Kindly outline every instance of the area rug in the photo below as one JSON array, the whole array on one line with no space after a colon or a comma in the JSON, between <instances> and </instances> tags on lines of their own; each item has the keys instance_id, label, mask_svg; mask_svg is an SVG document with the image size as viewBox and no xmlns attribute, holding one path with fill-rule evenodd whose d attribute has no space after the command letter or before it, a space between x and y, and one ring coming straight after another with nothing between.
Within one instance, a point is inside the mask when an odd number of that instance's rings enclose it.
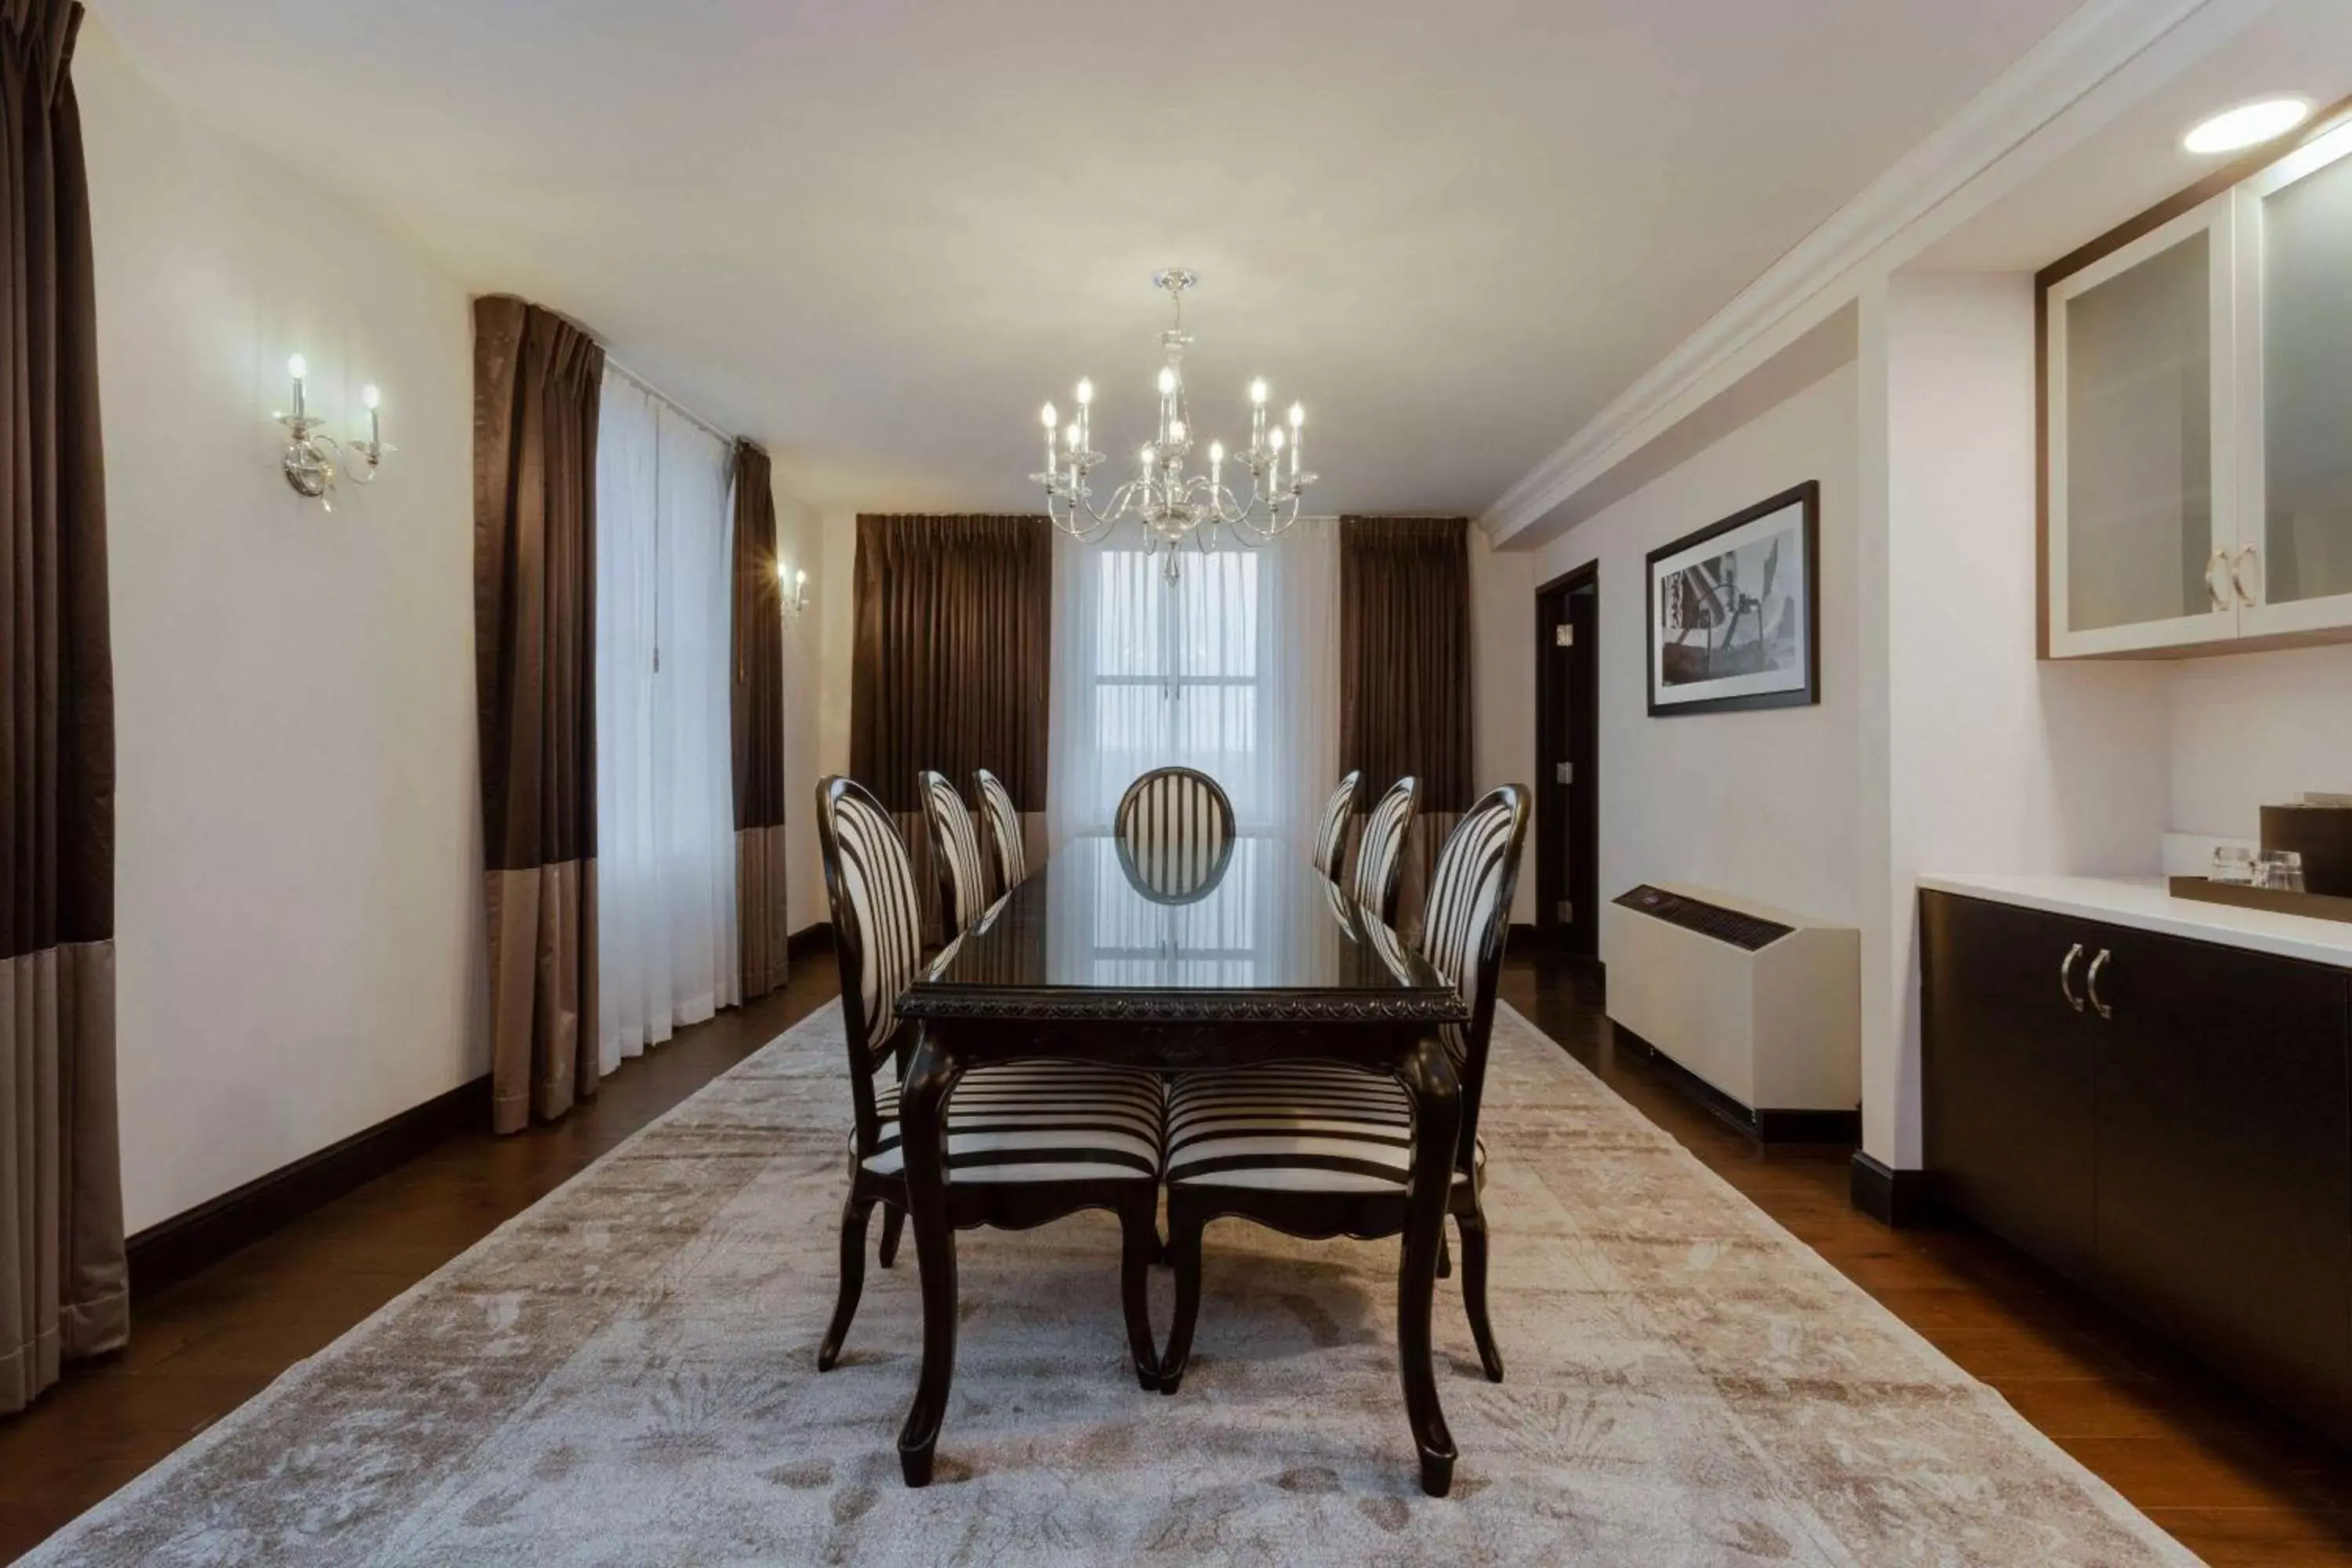
<instances>
[{"instance_id":1,"label":"area rug","mask_svg":"<svg viewBox=\"0 0 2352 1568\"><path fill-rule=\"evenodd\" d=\"M1495 1321L1508 1381L1482 1380L1454 1282L1441 1282L1436 1314L1441 1386L1461 1458L1451 1498L1422 1497L1393 1364L1394 1243L1293 1242L1235 1221L1212 1226L1198 1349L1180 1395L1143 1393L1128 1370L1117 1289L1117 1230L1106 1216L961 1237L960 1361L931 1487L900 1485L894 1439L916 1376L920 1321L912 1252L869 1279L843 1366L820 1375L814 1354L833 1302L848 1098L838 1007L815 1014L267 1390L33 1553L35 1564L329 1564L1113 1563L1953 1564L2128 1566L2196 1560L1509 1010L1499 1013L1486 1106ZM1169 1286L1155 1269L1157 1322L1165 1332Z\"/></svg>"}]
</instances>

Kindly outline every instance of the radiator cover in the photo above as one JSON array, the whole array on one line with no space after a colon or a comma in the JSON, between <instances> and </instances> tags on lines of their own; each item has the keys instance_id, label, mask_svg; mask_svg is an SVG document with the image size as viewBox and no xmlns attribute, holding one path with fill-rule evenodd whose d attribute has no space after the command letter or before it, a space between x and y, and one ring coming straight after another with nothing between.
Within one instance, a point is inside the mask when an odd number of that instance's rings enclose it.
<instances>
[{"instance_id":1,"label":"radiator cover","mask_svg":"<svg viewBox=\"0 0 2352 1568\"><path fill-rule=\"evenodd\" d=\"M1776 1111L1853 1111L1861 1099L1858 930L1709 889L1660 882L1635 887L1602 909L1601 942L1607 966L1607 1014L1616 1022L1756 1117Z\"/></svg>"}]
</instances>

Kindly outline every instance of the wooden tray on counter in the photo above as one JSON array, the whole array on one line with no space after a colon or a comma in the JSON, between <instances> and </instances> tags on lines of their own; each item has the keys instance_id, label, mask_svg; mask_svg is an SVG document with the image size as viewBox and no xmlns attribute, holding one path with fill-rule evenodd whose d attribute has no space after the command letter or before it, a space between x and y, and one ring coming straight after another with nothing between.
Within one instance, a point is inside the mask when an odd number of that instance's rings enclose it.
<instances>
[{"instance_id":1,"label":"wooden tray on counter","mask_svg":"<svg viewBox=\"0 0 2352 1568\"><path fill-rule=\"evenodd\" d=\"M2168 879L2168 892L2174 897L2206 902L2352 923L2352 898L2261 889L2243 885L2217 883L2202 878L2175 876Z\"/></svg>"}]
</instances>

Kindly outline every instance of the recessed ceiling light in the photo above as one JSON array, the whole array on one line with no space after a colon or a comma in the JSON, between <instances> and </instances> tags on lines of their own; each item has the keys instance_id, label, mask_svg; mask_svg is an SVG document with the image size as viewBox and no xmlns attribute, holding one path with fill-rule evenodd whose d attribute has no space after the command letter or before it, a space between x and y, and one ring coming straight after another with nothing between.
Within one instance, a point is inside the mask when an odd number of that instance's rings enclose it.
<instances>
[{"instance_id":1,"label":"recessed ceiling light","mask_svg":"<svg viewBox=\"0 0 2352 1568\"><path fill-rule=\"evenodd\" d=\"M2247 149L2275 139L2301 125L2312 113L2312 103L2301 98L2273 98L2250 102L2215 115L2197 124L2184 136L2183 144L2189 153L2202 154L2223 153Z\"/></svg>"}]
</instances>

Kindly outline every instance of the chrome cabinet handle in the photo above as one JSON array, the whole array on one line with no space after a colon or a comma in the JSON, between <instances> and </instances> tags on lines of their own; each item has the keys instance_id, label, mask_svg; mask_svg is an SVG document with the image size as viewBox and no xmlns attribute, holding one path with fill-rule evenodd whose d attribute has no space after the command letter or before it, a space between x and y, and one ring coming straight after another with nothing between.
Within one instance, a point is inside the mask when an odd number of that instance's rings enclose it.
<instances>
[{"instance_id":1,"label":"chrome cabinet handle","mask_svg":"<svg viewBox=\"0 0 2352 1568\"><path fill-rule=\"evenodd\" d=\"M2227 564L2230 553L2225 550L2217 548L2210 553L2204 574L2209 594L2210 610L2217 613L2231 607L2231 595L2229 591L2216 584L2215 570Z\"/></svg>"},{"instance_id":2,"label":"chrome cabinet handle","mask_svg":"<svg viewBox=\"0 0 2352 1568\"><path fill-rule=\"evenodd\" d=\"M2249 543L2240 550L2231 566L2230 580L2243 605L2247 607L2258 607L2260 601L2254 593L2246 587L2242 571L2248 562L2256 558L2258 546Z\"/></svg>"},{"instance_id":3,"label":"chrome cabinet handle","mask_svg":"<svg viewBox=\"0 0 2352 1568\"><path fill-rule=\"evenodd\" d=\"M2113 1018L2113 1007L2101 997L2098 988L2099 976L2111 959L2111 951L2102 948L2095 956L2086 973L2086 987L2091 1005L2102 1020Z\"/></svg>"},{"instance_id":4,"label":"chrome cabinet handle","mask_svg":"<svg viewBox=\"0 0 2352 1568\"><path fill-rule=\"evenodd\" d=\"M2077 1013L2084 1012L2084 1001L2072 990L2071 974L2074 966L2081 958L2084 951L2083 943L2077 942L2072 945L2062 961L2059 972L2060 989L2066 1002Z\"/></svg>"}]
</instances>

